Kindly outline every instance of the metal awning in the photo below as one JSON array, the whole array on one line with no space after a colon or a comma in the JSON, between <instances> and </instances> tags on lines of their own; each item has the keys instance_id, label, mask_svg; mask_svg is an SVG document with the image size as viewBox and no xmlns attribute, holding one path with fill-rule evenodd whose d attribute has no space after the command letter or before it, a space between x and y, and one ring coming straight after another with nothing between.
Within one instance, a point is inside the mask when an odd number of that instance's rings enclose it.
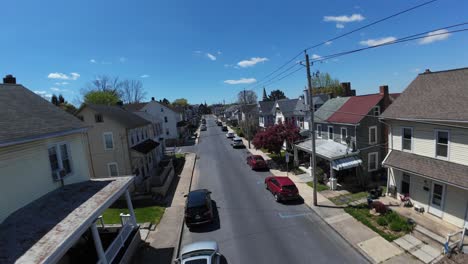
<instances>
[{"instance_id":1,"label":"metal awning","mask_svg":"<svg viewBox=\"0 0 468 264\"><path fill-rule=\"evenodd\" d=\"M351 156L353 157L347 157L335 160L332 161L332 167L333 169L338 171L347 169L359 166L362 164L362 160L355 156Z\"/></svg>"}]
</instances>

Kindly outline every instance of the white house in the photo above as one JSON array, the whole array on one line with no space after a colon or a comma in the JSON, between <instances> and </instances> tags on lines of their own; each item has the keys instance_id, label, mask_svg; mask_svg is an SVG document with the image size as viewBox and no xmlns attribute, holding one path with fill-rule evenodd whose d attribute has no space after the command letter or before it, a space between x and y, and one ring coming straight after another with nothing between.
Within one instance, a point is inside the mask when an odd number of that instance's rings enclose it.
<instances>
[{"instance_id":1,"label":"white house","mask_svg":"<svg viewBox=\"0 0 468 264\"><path fill-rule=\"evenodd\" d=\"M129 260L140 238L128 189L134 179L130 176L117 178L105 178L98 180L90 180L90 170L88 164L88 145L85 124L21 85L17 84L14 76L8 75L4 78L4 84L0 84L0 180L0 263L69 263L72 258L76 261L84 263L108 263ZM115 238L102 243L102 228L97 227L96 222L106 209L122 196L126 199L130 215L122 218L123 224L115 229ZM75 254L82 249L81 254Z\"/></svg>"},{"instance_id":2,"label":"white house","mask_svg":"<svg viewBox=\"0 0 468 264\"><path fill-rule=\"evenodd\" d=\"M390 126L388 133L390 151L382 163L388 170L388 188L390 193L402 195L406 194L426 212L458 227L468 227L468 77L468 68L435 72L427 71L417 76L400 96L381 116L384 122Z\"/></svg>"}]
</instances>

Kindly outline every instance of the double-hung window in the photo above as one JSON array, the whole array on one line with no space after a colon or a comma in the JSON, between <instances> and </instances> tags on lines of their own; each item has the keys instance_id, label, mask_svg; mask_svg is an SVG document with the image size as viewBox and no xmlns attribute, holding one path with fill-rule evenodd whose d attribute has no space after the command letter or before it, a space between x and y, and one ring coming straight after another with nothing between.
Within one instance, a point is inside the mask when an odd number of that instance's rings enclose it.
<instances>
[{"instance_id":1,"label":"double-hung window","mask_svg":"<svg viewBox=\"0 0 468 264\"><path fill-rule=\"evenodd\" d=\"M373 152L368 154L368 171L370 172L374 171L378 169L378 152Z\"/></svg>"},{"instance_id":2,"label":"double-hung window","mask_svg":"<svg viewBox=\"0 0 468 264\"><path fill-rule=\"evenodd\" d=\"M104 149L107 150L112 150L114 146L113 141L113 133L111 132L104 132L103 136L104 140Z\"/></svg>"},{"instance_id":3,"label":"double-hung window","mask_svg":"<svg viewBox=\"0 0 468 264\"><path fill-rule=\"evenodd\" d=\"M118 167L117 163L113 162L107 164L108 168L108 172L110 177L120 176L119 175L118 171Z\"/></svg>"},{"instance_id":4,"label":"double-hung window","mask_svg":"<svg viewBox=\"0 0 468 264\"><path fill-rule=\"evenodd\" d=\"M449 131L445 130L437 130L435 131L436 145L436 157L439 158L447 159L448 158L449 148Z\"/></svg>"},{"instance_id":5,"label":"double-hung window","mask_svg":"<svg viewBox=\"0 0 468 264\"><path fill-rule=\"evenodd\" d=\"M412 151L412 149L413 141L412 143L413 137L413 130L414 129L405 127L403 128L402 129L402 150L405 151Z\"/></svg>"},{"instance_id":6,"label":"double-hung window","mask_svg":"<svg viewBox=\"0 0 468 264\"><path fill-rule=\"evenodd\" d=\"M49 160L52 172L53 180L59 180L64 177L72 173L72 169L70 155L69 145L66 143L61 143L56 145L51 146L48 148L48 152Z\"/></svg>"},{"instance_id":7,"label":"double-hung window","mask_svg":"<svg viewBox=\"0 0 468 264\"><path fill-rule=\"evenodd\" d=\"M328 126L328 138L329 140L333 140L334 138L334 130L333 126Z\"/></svg>"},{"instance_id":8,"label":"double-hung window","mask_svg":"<svg viewBox=\"0 0 468 264\"><path fill-rule=\"evenodd\" d=\"M376 144L377 142L377 126L373 126L369 127L369 144Z\"/></svg>"},{"instance_id":9,"label":"double-hung window","mask_svg":"<svg viewBox=\"0 0 468 264\"><path fill-rule=\"evenodd\" d=\"M345 127L341 127L340 131L341 133L340 132L341 136L341 143L346 143L346 139L348 135L347 134L347 128Z\"/></svg>"}]
</instances>

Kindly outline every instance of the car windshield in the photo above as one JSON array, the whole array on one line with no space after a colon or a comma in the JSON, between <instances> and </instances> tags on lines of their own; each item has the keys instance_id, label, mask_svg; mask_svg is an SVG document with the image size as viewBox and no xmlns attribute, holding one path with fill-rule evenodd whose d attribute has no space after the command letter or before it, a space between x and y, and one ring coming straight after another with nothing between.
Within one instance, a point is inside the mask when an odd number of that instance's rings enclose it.
<instances>
[{"instance_id":1,"label":"car windshield","mask_svg":"<svg viewBox=\"0 0 468 264\"><path fill-rule=\"evenodd\" d=\"M187 264L207 264L208 262L208 260L206 259L197 259L193 260L188 260L183 263Z\"/></svg>"},{"instance_id":2,"label":"car windshield","mask_svg":"<svg viewBox=\"0 0 468 264\"><path fill-rule=\"evenodd\" d=\"M215 252L212 250L206 250L201 249L203 250L198 250L186 253L187 254L182 255L182 259L196 258L192 260L187 260L190 261L203 260L206 262L192 262L195 263L206 263L207 259L206 258L212 255ZM193 263L191 262L184 262L187 263Z\"/></svg>"}]
</instances>

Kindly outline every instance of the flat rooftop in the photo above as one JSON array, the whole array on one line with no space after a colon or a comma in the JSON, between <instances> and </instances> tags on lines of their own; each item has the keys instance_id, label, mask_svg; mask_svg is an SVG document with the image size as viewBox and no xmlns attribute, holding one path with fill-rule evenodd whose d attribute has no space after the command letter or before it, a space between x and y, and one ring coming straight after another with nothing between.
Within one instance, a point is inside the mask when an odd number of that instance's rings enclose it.
<instances>
[{"instance_id":1,"label":"flat rooftop","mask_svg":"<svg viewBox=\"0 0 468 264\"><path fill-rule=\"evenodd\" d=\"M338 159L344 157L357 155L359 152L352 152L352 150L345 145L339 143L332 140L322 139L316 139L315 141L316 151L316 155L322 158L329 160L333 160ZM312 144L311 139L306 139L305 141L295 144L298 148L309 153L313 152L312 151Z\"/></svg>"},{"instance_id":2,"label":"flat rooftop","mask_svg":"<svg viewBox=\"0 0 468 264\"><path fill-rule=\"evenodd\" d=\"M98 179L64 186L47 194L16 211L3 221L0 225L0 263L46 263L57 262L98 217L124 193L134 178L130 176L112 178Z\"/></svg>"}]
</instances>

